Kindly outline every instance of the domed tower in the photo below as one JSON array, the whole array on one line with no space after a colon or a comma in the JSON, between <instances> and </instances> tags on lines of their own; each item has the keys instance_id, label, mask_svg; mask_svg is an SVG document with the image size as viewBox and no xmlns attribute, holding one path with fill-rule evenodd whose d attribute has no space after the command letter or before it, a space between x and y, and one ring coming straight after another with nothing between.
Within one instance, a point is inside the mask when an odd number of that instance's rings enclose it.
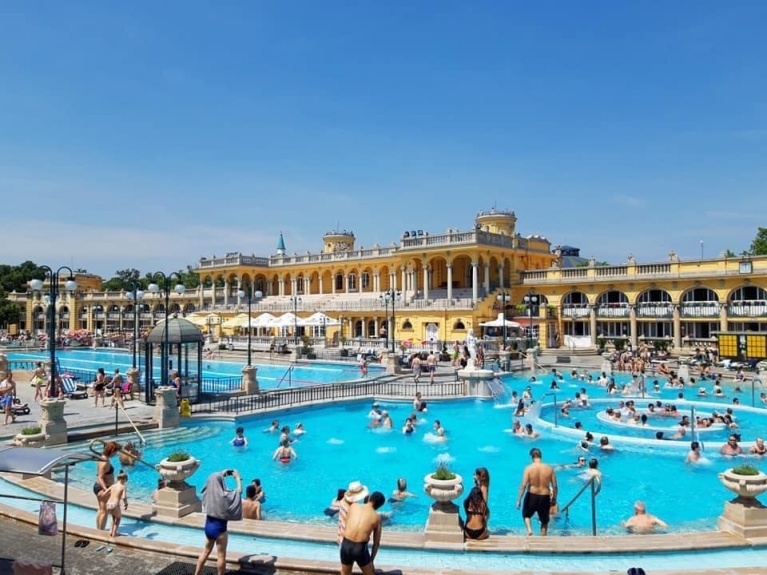
<instances>
[{"instance_id":1,"label":"domed tower","mask_svg":"<svg viewBox=\"0 0 767 575\"><path fill-rule=\"evenodd\" d=\"M515 226L517 219L513 211L505 210L497 210L493 207L491 210L478 212L475 222L476 228L492 233L511 236L515 236Z\"/></svg>"},{"instance_id":2,"label":"domed tower","mask_svg":"<svg viewBox=\"0 0 767 575\"><path fill-rule=\"evenodd\" d=\"M348 252L354 250L355 236L353 232L344 230L332 230L323 235L324 253L333 253Z\"/></svg>"}]
</instances>

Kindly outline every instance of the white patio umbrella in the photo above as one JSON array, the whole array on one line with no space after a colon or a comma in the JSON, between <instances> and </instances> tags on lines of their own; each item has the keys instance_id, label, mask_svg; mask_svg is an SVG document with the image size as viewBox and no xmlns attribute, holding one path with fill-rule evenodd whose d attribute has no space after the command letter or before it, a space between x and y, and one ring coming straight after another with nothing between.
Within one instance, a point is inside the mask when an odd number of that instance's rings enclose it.
<instances>
[{"instance_id":1,"label":"white patio umbrella","mask_svg":"<svg viewBox=\"0 0 767 575\"><path fill-rule=\"evenodd\" d=\"M306 318L304 320L303 326L312 326L316 327L325 326L336 326L340 325L340 321L329 316L321 312L317 312Z\"/></svg>"},{"instance_id":2,"label":"white patio umbrella","mask_svg":"<svg viewBox=\"0 0 767 575\"><path fill-rule=\"evenodd\" d=\"M269 327L283 327L302 326L306 326L305 320L302 319L291 312L289 312L275 318L273 322L269 324Z\"/></svg>"},{"instance_id":3,"label":"white patio umbrella","mask_svg":"<svg viewBox=\"0 0 767 575\"><path fill-rule=\"evenodd\" d=\"M222 327L227 328L234 328L247 327L249 321L249 317L247 313L241 313L227 320L222 323Z\"/></svg>"},{"instance_id":4,"label":"white patio umbrella","mask_svg":"<svg viewBox=\"0 0 767 575\"><path fill-rule=\"evenodd\" d=\"M275 319L275 316L269 313L263 313L250 321L250 328L260 328L271 327Z\"/></svg>"},{"instance_id":5,"label":"white patio umbrella","mask_svg":"<svg viewBox=\"0 0 767 575\"><path fill-rule=\"evenodd\" d=\"M485 327L503 327L505 322L506 328L520 328L521 324L513 321L504 319L504 313L499 313L497 319L486 322L480 323L480 326Z\"/></svg>"}]
</instances>

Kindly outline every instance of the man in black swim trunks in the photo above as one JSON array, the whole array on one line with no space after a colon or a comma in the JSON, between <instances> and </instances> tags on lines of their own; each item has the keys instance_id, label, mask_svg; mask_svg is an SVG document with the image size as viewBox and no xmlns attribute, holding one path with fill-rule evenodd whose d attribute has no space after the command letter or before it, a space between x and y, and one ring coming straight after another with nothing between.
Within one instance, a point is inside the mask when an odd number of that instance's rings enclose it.
<instances>
[{"instance_id":1,"label":"man in black swim trunks","mask_svg":"<svg viewBox=\"0 0 767 575\"><path fill-rule=\"evenodd\" d=\"M536 512L542 525L540 529L541 536L546 536L548 532L549 517L551 505L556 502L558 490L555 472L551 466L541 461L542 455L540 449L534 448L529 451L533 462L525 468L518 495L517 508L522 507L522 513L528 536L533 535L531 519ZM522 505L524 495L524 507Z\"/></svg>"},{"instance_id":2,"label":"man in black swim trunks","mask_svg":"<svg viewBox=\"0 0 767 575\"><path fill-rule=\"evenodd\" d=\"M374 575L374 561L379 547L382 529L380 517L376 510L384 504L385 498L383 494L376 491L371 494L365 503L355 503L350 506L340 548L341 575L351 575L355 561L364 575ZM373 535L373 543L372 552L367 549L371 534Z\"/></svg>"}]
</instances>

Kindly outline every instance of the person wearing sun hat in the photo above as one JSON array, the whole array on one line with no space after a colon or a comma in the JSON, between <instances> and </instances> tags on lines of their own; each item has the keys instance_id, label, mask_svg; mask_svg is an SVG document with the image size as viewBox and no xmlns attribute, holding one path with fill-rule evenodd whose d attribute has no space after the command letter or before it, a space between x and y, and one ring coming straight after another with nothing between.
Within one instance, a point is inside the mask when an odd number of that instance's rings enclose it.
<instances>
[{"instance_id":1,"label":"person wearing sun hat","mask_svg":"<svg viewBox=\"0 0 767 575\"><path fill-rule=\"evenodd\" d=\"M344 533L346 526L346 521L350 507L354 504L363 501L368 496L369 492L368 488L359 481L351 481L339 506L338 519L338 537L337 539L339 546L343 540Z\"/></svg>"}]
</instances>

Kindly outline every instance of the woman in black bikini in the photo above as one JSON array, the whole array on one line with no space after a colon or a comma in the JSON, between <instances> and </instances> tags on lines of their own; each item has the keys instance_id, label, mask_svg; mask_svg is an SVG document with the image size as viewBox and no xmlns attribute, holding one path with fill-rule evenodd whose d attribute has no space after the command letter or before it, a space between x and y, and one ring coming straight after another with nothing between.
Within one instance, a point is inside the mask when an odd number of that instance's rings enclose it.
<instances>
[{"instance_id":1,"label":"woman in black bikini","mask_svg":"<svg viewBox=\"0 0 767 575\"><path fill-rule=\"evenodd\" d=\"M464 525L464 534L467 539L482 540L488 538L489 534L487 530L487 519L489 514L489 510L482 493L479 487L473 487L469 495L464 501L464 508L466 515L466 519Z\"/></svg>"},{"instance_id":2,"label":"woman in black bikini","mask_svg":"<svg viewBox=\"0 0 767 575\"><path fill-rule=\"evenodd\" d=\"M104 446L102 453L102 460L97 463L97 476L93 486L93 491L97 498L98 508L96 519L97 529L104 531L108 515L106 507L109 496L108 488L115 483L115 471L110 459L121 450L121 446L114 442L107 442Z\"/></svg>"}]
</instances>

